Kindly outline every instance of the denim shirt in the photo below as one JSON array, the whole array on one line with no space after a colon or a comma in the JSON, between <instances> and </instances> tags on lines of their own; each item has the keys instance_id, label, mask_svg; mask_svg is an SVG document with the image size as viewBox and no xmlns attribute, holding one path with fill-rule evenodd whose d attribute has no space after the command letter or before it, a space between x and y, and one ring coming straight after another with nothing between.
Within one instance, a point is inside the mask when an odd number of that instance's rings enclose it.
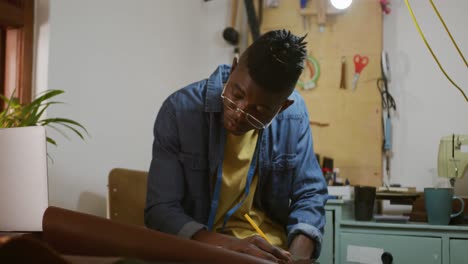
<instances>
[{"instance_id":1,"label":"denim shirt","mask_svg":"<svg viewBox=\"0 0 468 264\"><path fill-rule=\"evenodd\" d=\"M221 96L223 85L227 80L230 72L230 66L222 65L207 79L191 84L169 96L160 108L154 127L153 156L149 171L145 215L145 223L147 227L190 239L195 233L207 225L217 168L222 162L224 147L221 136L226 134L223 122L223 105ZM316 242L315 257L319 256L325 223L324 208L327 197L327 188L314 152L308 114L305 104L298 92L294 91L288 99L295 100L291 106L276 116L270 126L261 133L258 166L258 184L255 192L254 205L265 212L272 220L278 222L286 228L289 245L297 234L302 233Z\"/></svg>"}]
</instances>

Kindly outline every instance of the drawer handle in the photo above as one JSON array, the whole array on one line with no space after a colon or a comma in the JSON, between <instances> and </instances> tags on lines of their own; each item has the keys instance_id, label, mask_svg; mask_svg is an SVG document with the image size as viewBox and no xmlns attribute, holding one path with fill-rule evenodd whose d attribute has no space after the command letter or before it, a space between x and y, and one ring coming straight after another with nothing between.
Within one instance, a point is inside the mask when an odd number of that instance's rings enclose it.
<instances>
[{"instance_id":1,"label":"drawer handle","mask_svg":"<svg viewBox=\"0 0 468 264\"><path fill-rule=\"evenodd\" d=\"M381 257L382 263L385 264L392 264L393 262L393 258L392 254L388 252L384 252Z\"/></svg>"}]
</instances>

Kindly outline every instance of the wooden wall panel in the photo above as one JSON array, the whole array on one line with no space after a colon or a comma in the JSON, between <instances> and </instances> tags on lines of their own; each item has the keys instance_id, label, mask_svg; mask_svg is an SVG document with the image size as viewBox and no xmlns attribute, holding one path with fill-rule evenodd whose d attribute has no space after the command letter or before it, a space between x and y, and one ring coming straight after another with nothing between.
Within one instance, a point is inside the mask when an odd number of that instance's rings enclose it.
<instances>
[{"instance_id":1,"label":"wooden wall panel","mask_svg":"<svg viewBox=\"0 0 468 264\"><path fill-rule=\"evenodd\" d=\"M353 185L358 184L380 186L382 182L382 144L381 101L376 82L380 75L380 59L382 48L382 14L378 0L354 0L352 4L345 12L327 17L327 22L324 33L319 31L316 16L309 17L308 29L303 28L302 16L299 15L299 1L286 0L280 2L280 7L273 9L264 9L261 33L274 29L286 28L299 35L308 34L307 40L309 53L318 60L321 68L321 75L315 88L311 90L299 90L306 102L312 121L330 124L326 127L312 126L315 150L321 157L326 156L334 158L336 167L340 168L341 176L350 180ZM369 63L361 74L358 85L354 92L351 88L351 83L354 73L354 67L353 58L355 54L365 55L369 57ZM347 90L340 89L341 57L345 57L347 64L346 81ZM316 1L309 1L313 10Z\"/></svg>"}]
</instances>

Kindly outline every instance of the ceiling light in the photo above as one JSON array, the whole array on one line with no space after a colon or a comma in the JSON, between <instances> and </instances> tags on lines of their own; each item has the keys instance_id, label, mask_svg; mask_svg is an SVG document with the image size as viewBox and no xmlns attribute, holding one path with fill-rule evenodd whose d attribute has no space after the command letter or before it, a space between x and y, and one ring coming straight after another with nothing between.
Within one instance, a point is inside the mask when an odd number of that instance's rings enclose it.
<instances>
[{"instance_id":1,"label":"ceiling light","mask_svg":"<svg viewBox=\"0 0 468 264\"><path fill-rule=\"evenodd\" d=\"M341 9L340 10L348 8L351 5L352 1L353 0L330 0L332 5L337 9Z\"/></svg>"}]
</instances>

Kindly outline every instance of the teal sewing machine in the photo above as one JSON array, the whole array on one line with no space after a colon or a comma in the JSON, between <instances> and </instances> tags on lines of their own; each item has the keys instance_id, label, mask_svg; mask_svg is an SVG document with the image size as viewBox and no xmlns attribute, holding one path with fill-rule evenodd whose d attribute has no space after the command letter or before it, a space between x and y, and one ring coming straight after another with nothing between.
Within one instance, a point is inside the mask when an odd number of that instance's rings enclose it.
<instances>
[{"instance_id":1,"label":"teal sewing machine","mask_svg":"<svg viewBox=\"0 0 468 264\"><path fill-rule=\"evenodd\" d=\"M468 135L457 135L452 135L443 137L440 141L438 157L438 173L439 177L450 178L450 182L453 188L456 178L462 178L468 171Z\"/></svg>"}]
</instances>

